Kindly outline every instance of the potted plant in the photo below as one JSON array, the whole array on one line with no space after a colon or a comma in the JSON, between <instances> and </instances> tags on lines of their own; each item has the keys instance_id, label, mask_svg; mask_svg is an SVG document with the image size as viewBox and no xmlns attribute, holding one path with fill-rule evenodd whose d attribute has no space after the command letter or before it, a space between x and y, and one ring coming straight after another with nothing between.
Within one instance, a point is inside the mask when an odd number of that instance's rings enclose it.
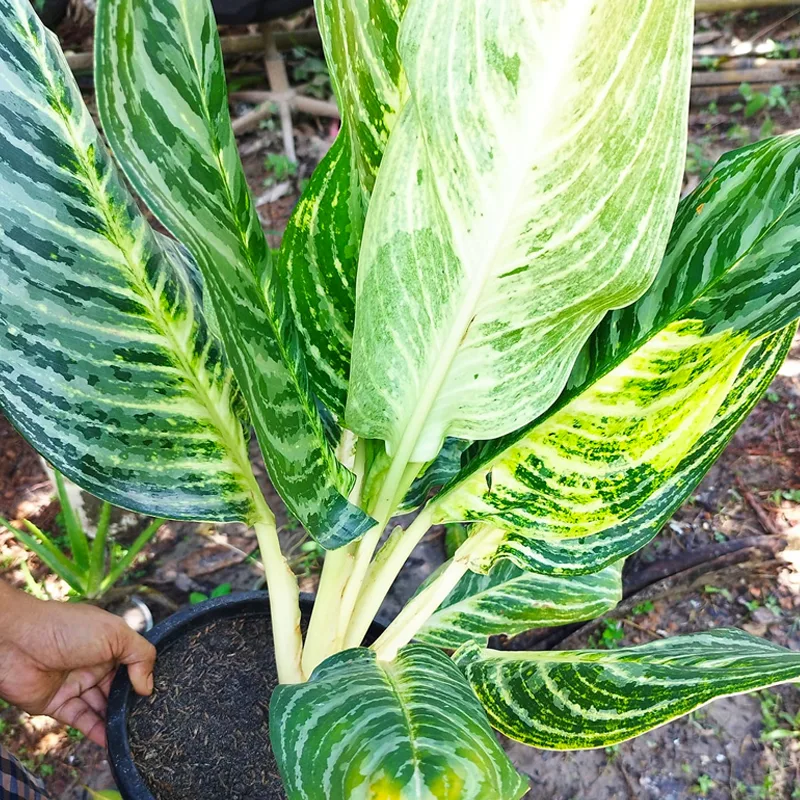
<instances>
[{"instance_id":1,"label":"potted plant","mask_svg":"<svg viewBox=\"0 0 800 800\"><path fill-rule=\"evenodd\" d=\"M270 597L258 599L257 622L219 610L236 597L210 601L208 617L162 651L159 670L176 652L205 679L194 692L179 669L153 696L183 695L196 714L191 736L224 754L196 776L190 795L201 798L216 775L232 797L350 800L357 798L520 798L528 788L499 747L491 727L533 746L562 750L620 743L718 697L800 678L800 656L737 631L711 631L620 651L501 653L486 649L489 635L592 617L617 603L622 560L646 544L693 489L770 383L790 347L800 309L800 253L796 233L800 136L771 139L728 155L676 211L686 137L693 11L691 0L563 0L450 3L388 0L318 0L317 15L343 118L342 131L303 194L276 259L271 257L243 175L228 115L224 72L210 4L158 0L99 0L95 87L104 131L119 166L172 239L155 232L132 199L93 126L58 48L22 0L0 0L0 267L3 271L0 389L3 408L29 441L70 478L107 501L166 518L247 522L258 536ZM297 583L280 550L273 516L252 475L246 445L252 424L272 480L289 508L327 552L316 604L301 614ZM470 522L468 539L369 648L360 645L392 581L431 524ZM136 766L168 750L178 762L169 717L147 717ZM284 789L277 788L264 740L261 763L243 751L268 727ZM234 725L201 708L205 699L227 692L228 703L246 709ZM386 524L398 510L417 510L415 521L379 546ZM242 694L260 681L260 697ZM272 692L270 662L281 684Z\"/></svg>"}]
</instances>

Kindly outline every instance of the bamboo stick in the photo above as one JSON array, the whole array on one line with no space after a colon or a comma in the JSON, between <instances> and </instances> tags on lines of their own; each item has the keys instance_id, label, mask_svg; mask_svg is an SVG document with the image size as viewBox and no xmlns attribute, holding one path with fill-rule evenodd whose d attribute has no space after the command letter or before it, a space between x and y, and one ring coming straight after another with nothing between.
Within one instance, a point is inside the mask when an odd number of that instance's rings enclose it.
<instances>
[{"instance_id":1,"label":"bamboo stick","mask_svg":"<svg viewBox=\"0 0 800 800\"><path fill-rule=\"evenodd\" d=\"M739 85L743 83L772 85L779 84L796 84L800 82L800 60L782 61L780 67L765 67L745 69L728 69L712 72L694 72L692 76L692 87Z\"/></svg>"},{"instance_id":2,"label":"bamboo stick","mask_svg":"<svg viewBox=\"0 0 800 800\"><path fill-rule=\"evenodd\" d=\"M696 0L696 12L718 12L746 10L762 8L798 5L797 0Z\"/></svg>"},{"instance_id":3,"label":"bamboo stick","mask_svg":"<svg viewBox=\"0 0 800 800\"><path fill-rule=\"evenodd\" d=\"M232 100L259 104L256 108L232 122L235 135L240 135L253 129L260 121L277 113L279 109L279 104L282 97L269 92L259 91L243 91L231 93L230 98ZM318 116L339 119L341 114L335 103L292 93L290 93L288 99L289 105L293 110Z\"/></svg>"},{"instance_id":4,"label":"bamboo stick","mask_svg":"<svg viewBox=\"0 0 800 800\"><path fill-rule=\"evenodd\" d=\"M264 41L261 34L246 34L220 37L223 55L229 56L253 54L261 54L264 50ZM276 49L281 50L288 50L298 46L316 46L320 44L320 33L315 27L291 32L277 31L274 36ZM90 51L89 52L71 53L66 54L67 63L73 71L87 71L93 68L93 55Z\"/></svg>"}]
</instances>

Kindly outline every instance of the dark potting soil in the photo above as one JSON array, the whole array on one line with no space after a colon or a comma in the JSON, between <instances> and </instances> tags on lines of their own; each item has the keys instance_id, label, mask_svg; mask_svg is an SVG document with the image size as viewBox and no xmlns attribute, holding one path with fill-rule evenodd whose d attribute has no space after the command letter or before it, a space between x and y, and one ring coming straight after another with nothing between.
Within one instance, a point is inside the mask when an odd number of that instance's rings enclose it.
<instances>
[{"instance_id":1,"label":"dark potting soil","mask_svg":"<svg viewBox=\"0 0 800 800\"><path fill-rule=\"evenodd\" d=\"M135 699L129 718L129 736L134 763L156 800L286 800L269 740L269 703L277 679L269 615L252 615L214 621L183 636L158 657L155 670L155 689L152 697Z\"/></svg>"}]
</instances>

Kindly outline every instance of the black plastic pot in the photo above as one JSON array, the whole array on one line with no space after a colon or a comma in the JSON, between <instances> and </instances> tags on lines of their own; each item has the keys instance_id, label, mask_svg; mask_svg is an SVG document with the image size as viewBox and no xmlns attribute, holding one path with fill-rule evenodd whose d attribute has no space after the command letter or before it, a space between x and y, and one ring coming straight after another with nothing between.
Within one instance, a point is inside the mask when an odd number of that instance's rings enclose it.
<instances>
[{"instance_id":1,"label":"black plastic pot","mask_svg":"<svg viewBox=\"0 0 800 800\"><path fill-rule=\"evenodd\" d=\"M127 669L123 666L116 675L110 691L107 718L107 731L109 758L112 772L123 800L158 800L150 791L138 771L132 756L128 733L129 714L136 697L129 680ZM266 592L248 592L214 599L181 610L154 628L145 636L162 653L181 638L186 637L216 621L228 619L232 620L252 616L264 616L269 614L269 600ZM313 597L305 594L301 599L303 622L307 624L313 608ZM374 642L385 628L374 622L366 639L367 643ZM236 754L232 751L231 758L236 759Z\"/></svg>"}]
</instances>

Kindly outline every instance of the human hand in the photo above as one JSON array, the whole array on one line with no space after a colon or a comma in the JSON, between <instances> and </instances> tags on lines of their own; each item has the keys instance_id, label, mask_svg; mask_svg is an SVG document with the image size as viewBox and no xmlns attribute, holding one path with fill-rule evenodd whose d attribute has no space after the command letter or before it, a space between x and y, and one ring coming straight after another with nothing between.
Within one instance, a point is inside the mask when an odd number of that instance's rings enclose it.
<instances>
[{"instance_id":1,"label":"human hand","mask_svg":"<svg viewBox=\"0 0 800 800\"><path fill-rule=\"evenodd\" d=\"M0 582L0 697L29 713L47 715L73 727L101 746L106 745L105 720L108 695L113 677L119 664L127 664L134 689L141 695L152 694L155 648L117 617L93 606L39 601Z\"/></svg>"}]
</instances>

